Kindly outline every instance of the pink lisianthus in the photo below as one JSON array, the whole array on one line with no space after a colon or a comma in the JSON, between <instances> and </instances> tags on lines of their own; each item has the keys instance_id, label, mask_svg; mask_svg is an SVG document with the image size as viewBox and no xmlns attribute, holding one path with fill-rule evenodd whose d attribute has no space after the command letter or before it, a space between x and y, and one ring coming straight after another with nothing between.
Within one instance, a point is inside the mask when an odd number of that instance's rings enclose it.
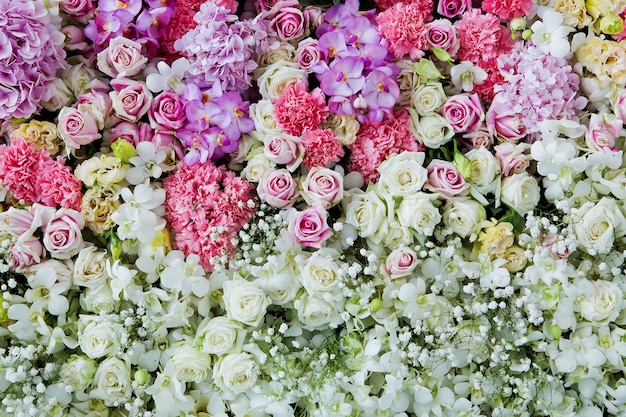
<instances>
[{"instance_id":1,"label":"pink lisianthus","mask_svg":"<svg viewBox=\"0 0 626 417\"><path fill-rule=\"evenodd\" d=\"M301 138L302 143L305 149L304 158L304 164L310 168L317 166L326 167L332 162L339 162L341 157L345 154L340 141L331 129L316 129L314 130L308 130L304 132Z\"/></svg>"},{"instance_id":2,"label":"pink lisianthus","mask_svg":"<svg viewBox=\"0 0 626 417\"><path fill-rule=\"evenodd\" d=\"M451 162L434 159L428 166L428 180L424 187L424 188L438 193L444 198L448 199L465 195L467 194L469 187L469 183L467 183L456 167Z\"/></svg>"},{"instance_id":3,"label":"pink lisianthus","mask_svg":"<svg viewBox=\"0 0 626 417\"><path fill-rule=\"evenodd\" d=\"M63 208L58 210L54 217L48 223L42 227L43 233L43 244L53 258L60 259L68 259L79 252L84 246L82 231L84 227L84 221L82 215L76 210Z\"/></svg>"},{"instance_id":4,"label":"pink lisianthus","mask_svg":"<svg viewBox=\"0 0 626 417\"><path fill-rule=\"evenodd\" d=\"M329 238L332 232L326 221L327 213L324 209L318 206L311 206L306 209L297 213L291 220L288 226L288 232L297 244L308 247L320 248L325 241Z\"/></svg>"},{"instance_id":5,"label":"pink lisianthus","mask_svg":"<svg viewBox=\"0 0 626 417\"><path fill-rule=\"evenodd\" d=\"M442 114L454 129L455 133L463 133L477 131L482 122L485 118L485 114L477 94L472 94L462 93L449 98L442 108Z\"/></svg>"},{"instance_id":6,"label":"pink lisianthus","mask_svg":"<svg viewBox=\"0 0 626 417\"><path fill-rule=\"evenodd\" d=\"M321 127L321 123L329 116L329 110L323 93L318 87L309 92L304 82L300 81L285 88L284 94L277 98L272 100L274 107L274 116L281 127L288 135L300 136L304 131Z\"/></svg>"}]
</instances>

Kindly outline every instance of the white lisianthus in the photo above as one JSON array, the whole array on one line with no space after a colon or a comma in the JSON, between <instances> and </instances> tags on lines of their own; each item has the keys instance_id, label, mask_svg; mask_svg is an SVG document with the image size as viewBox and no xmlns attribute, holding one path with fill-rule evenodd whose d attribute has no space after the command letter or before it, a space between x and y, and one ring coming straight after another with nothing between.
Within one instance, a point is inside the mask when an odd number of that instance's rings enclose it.
<instances>
[{"instance_id":1,"label":"white lisianthus","mask_svg":"<svg viewBox=\"0 0 626 417\"><path fill-rule=\"evenodd\" d=\"M578 209L572 209L572 219L574 226L574 230L578 239L579 246L590 254L606 254L610 252L616 239L622 238L626 233L626 218L614 199L605 197L593 206L589 203Z\"/></svg>"},{"instance_id":2,"label":"white lisianthus","mask_svg":"<svg viewBox=\"0 0 626 417\"><path fill-rule=\"evenodd\" d=\"M258 326L263 319L271 301L264 291L255 283L239 279L223 282L224 292L223 299L229 318L254 327Z\"/></svg>"},{"instance_id":3,"label":"white lisianthus","mask_svg":"<svg viewBox=\"0 0 626 417\"><path fill-rule=\"evenodd\" d=\"M171 355L167 363L172 365L174 371L174 375L180 382L201 382L207 379L209 371L211 367L211 359L209 354L195 348L186 342L182 341L172 347Z\"/></svg>"},{"instance_id":4,"label":"white lisianthus","mask_svg":"<svg viewBox=\"0 0 626 417\"><path fill-rule=\"evenodd\" d=\"M81 350L89 357L93 359L101 358L117 351L120 346L120 338L122 333L122 329L120 325L106 321L99 321L98 317L90 316L81 316L79 320L79 324L86 323L84 329L78 333L78 340Z\"/></svg>"},{"instance_id":5,"label":"white lisianthus","mask_svg":"<svg viewBox=\"0 0 626 417\"><path fill-rule=\"evenodd\" d=\"M370 238L375 242L380 242L387 233L387 230L382 226L387 225L386 218L387 208L385 204L374 191L369 191L364 193L360 192L353 194L346 209L346 223L347 223L357 228L361 237Z\"/></svg>"},{"instance_id":6,"label":"white lisianthus","mask_svg":"<svg viewBox=\"0 0 626 417\"><path fill-rule=\"evenodd\" d=\"M277 98L283 95L284 91L287 86L295 84L300 81L304 83L308 87L308 75L306 71L300 67L297 63L281 60L266 67L262 75L258 77L257 82L260 93L264 99L270 99Z\"/></svg>"},{"instance_id":7,"label":"white lisianthus","mask_svg":"<svg viewBox=\"0 0 626 417\"><path fill-rule=\"evenodd\" d=\"M497 187L497 178L500 173L500 164L494 155L486 147L481 147L471 150L465 154L470 163L471 176L467 180L478 189L479 192L484 195L491 192L495 192Z\"/></svg>"},{"instance_id":8,"label":"white lisianthus","mask_svg":"<svg viewBox=\"0 0 626 417\"><path fill-rule=\"evenodd\" d=\"M304 263L300 268L300 279L303 286L310 295L315 295L321 292L335 292L339 290L338 284L341 280L339 272L339 267L333 259L331 251L326 248L323 248L312 254Z\"/></svg>"},{"instance_id":9,"label":"white lisianthus","mask_svg":"<svg viewBox=\"0 0 626 417\"><path fill-rule=\"evenodd\" d=\"M130 399L132 392L132 387L130 377L130 366L124 361L114 356L106 359L101 362L95 374L94 381L95 388L89 392L90 397L103 400L105 405L112 407L120 406Z\"/></svg>"},{"instance_id":10,"label":"white lisianthus","mask_svg":"<svg viewBox=\"0 0 626 417\"><path fill-rule=\"evenodd\" d=\"M443 221L446 227L463 238L465 238L479 231L482 223L486 220L486 212L484 206L471 198L466 199L452 200L447 202L443 209Z\"/></svg>"},{"instance_id":11,"label":"white lisianthus","mask_svg":"<svg viewBox=\"0 0 626 417\"><path fill-rule=\"evenodd\" d=\"M88 287L96 287L105 282L108 276L106 272L106 268L108 256L106 251L102 250L98 250L95 246L87 246L80 251L74 263L73 274L73 282L79 286Z\"/></svg>"},{"instance_id":12,"label":"white lisianthus","mask_svg":"<svg viewBox=\"0 0 626 417\"><path fill-rule=\"evenodd\" d=\"M91 187L95 185L104 186L110 186L119 183L125 179L126 173L130 165L124 163L117 157L105 154L103 154L99 157L94 157L87 160L82 163L76 168L74 173L87 187Z\"/></svg>"},{"instance_id":13,"label":"white lisianthus","mask_svg":"<svg viewBox=\"0 0 626 417\"><path fill-rule=\"evenodd\" d=\"M98 367L96 361L85 356L73 354L62 365L59 374L63 383L70 385L75 391L82 392L91 384L93 380Z\"/></svg>"},{"instance_id":14,"label":"white lisianthus","mask_svg":"<svg viewBox=\"0 0 626 417\"><path fill-rule=\"evenodd\" d=\"M446 100L446 95L440 82L431 82L429 83L419 85L411 94L411 107L421 116L429 115L438 111Z\"/></svg>"},{"instance_id":15,"label":"white lisianthus","mask_svg":"<svg viewBox=\"0 0 626 417\"><path fill-rule=\"evenodd\" d=\"M435 113L420 117L417 113L411 109L409 110L411 118L410 128L413 134L427 147L432 149L436 149L450 141L454 135L454 131L452 126L444 117L437 113Z\"/></svg>"},{"instance_id":16,"label":"white lisianthus","mask_svg":"<svg viewBox=\"0 0 626 417\"><path fill-rule=\"evenodd\" d=\"M252 355L246 352L239 353L230 353L220 358L213 368L213 377L216 385L226 393L234 393L236 394L246 392L255 386L259 371L257 363L253 359Z\"/></svg>"},{"instance_id":17,"label":"white lisianthus","mask_svg":"<svg viewBox=\"0 0 626 417\"><path fill-rule=\"evenodd\" d=\"M411 195L420 191L428 178L428 170L423 166L426 155L422 152L404 152L392 156L383 162L378 168L380 175L379 186L379 190L388 193L393 197L402 197Z\"/></svg>"},{"instance_id":18,"label":"white lisianthus","mask_svg":"<svg viewBox=\"0 0 626 417\"><path fill-rule=\"evenodd\" d=\"M596 325L605 325L615 320L620 313L623 303L623 293L615 283L601 280L591 282L594 288L593 292L585 293L583 297L579 297L577 301L580 307L580 313L582 317Z\"/></svg>"},{"instance_id":19,"label":"white lisianthus","mask_svg":"<svg viewBox=\"0 0 626 417\"><path fill-rule=\"evenodd\" d=\"M234 350L240 350L245 336L246 332L240 324L226 317L218 316L219 317L207 318L201 322L196 332L196 337L201 347L203 352L211 354L220 355L228 353Z\"/></svg>"},{"instance_id":20,"label":"white lisianthus","mask_svg":"<svg viewBox=\"0 0 626 417\"><path fill-rule=\"evenodd\" d=\"M502 180L501 194L500 197L502 202L513 209L518 215L523 216L535 209L539 201L541 191L536 179L527 173L520 173L507 177Z\"/></svg>"},{"instance_id":21,"label":"white lisianthus","mask_svg":"<svg viewBox=\"0 0 626 417\"><path fill-rule=\"evenodd\" d=\"M396 214L401 225L415 230L419 234L430 236L434 233L434 229L441 222L441 215L438 209L433 202L438 201L436 195L420 192L411 196L405 197L400 204Z\"/></svg>"}]
</instances>

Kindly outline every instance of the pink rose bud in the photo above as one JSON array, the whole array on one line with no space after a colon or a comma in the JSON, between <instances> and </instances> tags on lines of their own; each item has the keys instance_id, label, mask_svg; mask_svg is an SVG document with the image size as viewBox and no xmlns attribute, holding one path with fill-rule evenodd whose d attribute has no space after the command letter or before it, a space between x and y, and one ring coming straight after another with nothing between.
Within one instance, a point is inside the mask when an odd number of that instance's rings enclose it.
<instances>
[{"instance_id":1,"label":"pink rose bud","mask_svg":"<svg viewBox=\"0 0 626 417\"><path fill-rule=\"evenodd\" d=\"M87 49L89 45L85 41L83 30L78 27L73 25L69 25L64 27L60 30L65 36L65 41L64 48L71 51L83 51Z\"/></svg>"},{"instance_id":2,"label":"pink rose bud","mask_svg":"<svg viewBox=\"0 0 626 417\"><path fill-rule=\"evenodd\" d=\"M296 52L296 61L300 66L303 69L310 73L312 71L312 67L320 61L320 53L318 47L318 40L311 38L306 38L299 42L297 51Z\"/></svg>"},{"instance_id":3,"label":"pink rose bud","mask_svg":"<svg viewBox=\"0 0 626 417\"><path fill-rule=\"evenodd\" d=\"M40 262L43 255L43 247L40 241L35 237L31 237L23 241L19 241L11 247L8 254L13 264L14 267L18 272L32 265Z\"/></svg>"},{"instance_id":4,"label":"pink rose bud","mask_svg":"<svg viewBox=\"0 0 626 417\"><path fill-rule=\"evenodd\" d=\"M327 209L340 201L343 197L343 176L339 173L333 170L319 166L311 168L302 184L302 195L307 204L312 205L318 205Z\"/></svg>"},{"instance_id":5,"label":"pink rose bud","mask_svg":"<svg viewBox=\"0 0 626 417\"><path fill-rule=\"evenodd\" d=\"M45 247L53 258L60 259L68 259L79 252L84 247L84 243L81 230L84 228L84 221L82 215L76 210L63 208L58 210L56 214L43 228L43 242Z\"/></svg>"},{"instance_id":6,"label":"pink rose bud","mask_svg":"<svg viewBox=\"0 0 626 417\"><path fill-rule=\"evenodd\" d=\"M325 242L332 233L326 221L327 213L324 209L318 206L311 206L304 210L297 213L291 221L288 227L288 231L291 235L295 242L303 246L318 248Z\"/></svg>"},{"instance_id":7,"label":"pink rose bud","mask_svg":"<svg viewBox=\"0 0 626 417\"><path fill-rule=\"evenodd\" d=\"M284 164L292 172L299 166L303 159L304 153L304 148L299 138L295 136L291 136L285 134L266 141L265 143L264 152L266 156L276 164Z\"/></svg>"},{"instance_id":8,"label":"pink rose bud","mask_svg":"<svg viewBox=\"0 0 626 417\"><path fill-rule=\"evenodd\" d=\"M77 149L94 141L101 138L101 135L98 128L98 121L90 111L77 109L69 107L65 107L59 112L58 119L58 133L69 148Z\"/></svg>"},{"instance_id":9,"label":"pink rose bud","mask_svg":"<svg viewBox=\"0 0 626 417\"><path fill-rule=\"evenodd\" d=\"M449 20L445 19L439 19L426 24L426 38L431 47L437 47L447 52L448 54L453 55L459 50L459 43L457 40L455 28Z\"/></svg>"},{"instance_id":10,"label":"pink rose bud","mask_svg":"<svg viewBox=\"0 0 626 417\"><path fill-rule=\"evenodd\" d=\"M297 40L303 37L305 32L305 22L303 13L298 2L290 0L286 0L278 3L270 10L268 17L270 21L269 27L272 32L276 33L279 39L284 41Z\"/></svg>"},{"instance_id":11,"label":"pink rose bud","mask_svg":"<svg viewBox=\"0 0 626 417\"><path fill-rule=\"evenodd\" d=\"M104 92L96 90L92 90L78 96L75 107L81 110L89 110L96 118L98 124L98 128L101 130L118 120L112 117L112 103L108 94Z\"/></svg>"},{"instance_id":12,"label":"pink rose bud","mask_svg":"<svg viewBox=\"0 0 626 417\"><path fill-rule=\"evenodd\" d=\"M463 134L461 138L459 138L459 142L468 148L473 149L477 149L481 147L490 148L494 145L494 136L490 133L485 124L482 124L476 131L470 132Z\"/></svg>"},{"instance_id":13,"label":"pink rose bud","mask_svg":"<svg viewBox=\"0 0 626 417\"><path fill-rule=\"evenodd\" d=\"M141 140L141 138L138 125L134 123L126 122L123 121L110 128L107 132L108 141L112 144L118 140L124 140L130 143L135 147Z\"/></svg>"},{"instance_id":14,"label":"pink rose bud","mask_svg":"<svg viewBox=\"0 0 626 417\"><path fill-rule=\"evenodd\" d=\"M442 197L449 198L466 195L469 185L465 180L456 167L451 163L446 161L434 159L427 167L429 175L428 177L428 181L425 185L424 188L440 193Z\"/></svg>"},{"instance_id":15,"label":"pink rose bud","mask_svg":"<svg viewBox=\"0 0 626 417\"><path fill-rule=\"evenodd\" d=\"M456 133L460 133L477 131L485 117L483 109L477 94L472 94L462 93L449 98L442 108L442 113L445 118L452 126Z\"/></svg>"},{"instance_id":16,"label":"pink rose bud","mask_svg":"<svg viewBox=\"0 0 626 417\"><path fill-rule=\"evenodd\" d=\"M471 8L472 4L471 0L439 0L437 7L437 13L447 18L452 18L461 14L467 9Z\"/></svg>"},{"instance_id":17,"label":"pink rose bud","mask_svg":"<svg viewBox=\"0 0 626 417\"><path fill-rule=\"evenodd\" d=\"M591 150L596 151L604 149L608 149L614 152L618 151L615 145L615 139L621 135L623 125L622 120L611 114L592 114L589 123L585 136L585 143Z\"/></svg>"},{"instance_id":18,"label":"pink rose bud","mask_svg":"<svg viewBox=\"0 0 626 417\"><path fill-rule=\"evenodd\" d=\"M489 132L494 135L507 141L517 141L526 136L527 130L521 115L513 113L503 105L497 102L498 97L497 95L486 115L486 122Z\"/></svg>"},{"instance_id":19,"label":"pink rose bud","mask_svg":"<svg viewBox=\"0 0 626 417\"><path fill-rule=\"evenodd\" d=\"M494 147L495 155L500 162L502 175L506 177L515 174L525 172L529 164L529 157L523 152L531 146L525 143L519 144L515 144L511 142L504 142Z\"/></svg>"},{"instance_id":20,"label":"pink rose bud","mask_svg":"<svg viewBox=\"0 0 626 417\"><path fill-rule=\"evenodd\" d=\"M115 78L131 77L137 74L142 70L147 59L141 52L141 44L122 36L118 36L110 40L109 46L105 49L97 54L97 65L99 70L110 77Z\"/></svg>"},{"instance_id":21,"label":"pink rose bud","mask_svg":"<svg viewBox=\"0 0 626 417\"><path fill-rule=\"evenodd\" d=\"M306 6L303 12L305 20L305 26L313 30L317 28L324 20L324 16L325 14L324 9L314 6Z\"/></svg>"},{"instance_id":22,"label":"pink rose bud","mask_svg":"<svg viewBox=\"0 0 626 417\"><path fill-rule=\"evenodd\" d=\"M271 206L282 209L291 207L295 201L297 194L297 184L287 169L278 169L268 173L262 178L257 187L257 191L259 198Z\"/></svg>"},{"instance_id":23,"label":"pink rose bud","mask_svg":"<svg viewBox=\"0 0 626 417\"><path fill-rule=\"evenodd\" d=\"M60 9L67 13L72 19L86 24L89 19L93 17L93 13L95 9L95 3L91 0L61 0L59 4Z\"/></svg>"},{"instance_id":24,"label":"pink rose bud","mask_svg":"<svg viewBox=\"0 0 626 417\"><path fill-rule=\"evenodd\" d=\"M109 93L112 101L112 107L118 117L129 122L136 122L148 112L153 98L145 83L128 79L114 79L110 83L114 90Z\"/></svg>"},{"instance_id":25,"label":"pink rose bud","mask_svg":"<svg viewBox=\"0 0 626 417\"><path fill-rule=\"evenodd\" d=\"M156 96L153 100L148 114L152 128L160 130L173 131L181 128L186 120L184 106L179 95L173 92L164 92Z\"/></svg>"},{"instance_id":26,"label":"pink rose bud","mask_svg":"<svg viewBox=\"0 0 626 417\"><path fill-rule=\"evenodd\" d=\"M622 89L615 99L612 104L613 110L617 118L618 118L624 123L626 123L626 89Z\"/></svg>"},{"instance_id":27,"label":"pink rose bud","mask_svg":"<svg viewBox=\"0 0 626 417\"><path fill-rule=\"evenodd\" d=\"M385 265L385 269L392 279L404 277L410 275L414 270L418 264L417 254L411 248L397 248L388 255Z\"/></svg>"}]
</instances>

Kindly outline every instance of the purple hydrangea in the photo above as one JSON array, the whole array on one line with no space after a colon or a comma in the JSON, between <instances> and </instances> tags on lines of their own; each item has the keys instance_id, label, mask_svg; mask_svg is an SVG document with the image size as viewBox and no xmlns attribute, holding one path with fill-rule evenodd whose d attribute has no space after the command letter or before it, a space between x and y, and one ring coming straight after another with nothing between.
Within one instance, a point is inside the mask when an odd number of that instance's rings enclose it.
<instances>
[{"instance_id":1,"label":"purple hydrangea","mask_svg":"<svg viewBox=\"0 0 626 417\"><path fill-rule=\"evenodd\" d=\"M182 38L175 42L175 48L187 56L191 64L187 72L187 79L193 82L201 88L210 88L216 83L220 83L222 91L245 91L252 83L251 73L257 66L253 56L256 43L254 32L248 25L255 24L249 21L239 21L237 16L229 13L228 10L211 2L205 2L193 19L198 23L194 29L185 34Z\"/></svg>"},{"instance_id":2,"label":"purple hydrangea","mask_svg":"<svg viewBox=\"0 0 626 417\"><path fill-rule=\"evenodd\" d=\"M65 37L53 22L53 17L44 6L37 2L28 0L1 0L0 5L0 119L27 118L41 110L40 102L51 99L56 91L53 84L57 70L65 65L65 52L63 48Z\"/></svg>"}]
</instances>

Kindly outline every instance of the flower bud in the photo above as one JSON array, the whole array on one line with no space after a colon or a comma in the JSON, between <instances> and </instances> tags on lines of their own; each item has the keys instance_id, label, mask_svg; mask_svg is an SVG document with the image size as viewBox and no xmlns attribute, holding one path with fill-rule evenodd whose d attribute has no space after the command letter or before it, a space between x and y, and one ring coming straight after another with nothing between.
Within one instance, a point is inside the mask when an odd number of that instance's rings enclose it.
<instances>
[{"instance_id":1,"label":"flower bud","mask_svg":"<svg viewBox=\"0 0 626 417\"><path fill-rule=\"evenodd\" d=\"M140 368L134 374L134 379L139 385L143 385L147 383L148 378L148 374L145 370Z\"/></svg>"},{"instance_id":2,"label":"flower bud","mask_svg":"<svg viewBox=\"0 0 626 417\"><path fill-rule=\"evenodd\" d=\"M559 340L562 334L562 330L559 325L554 324L556 325L547 324L547 326L549 330L553 337L557 340Z\"/></svg>"},{"instance_id":3,"label":"flower bud","mask_svg":"<svg viewBox=\"0 0 626 417\"><path fill-rule=\"evenodd\" d=\"M522 33L522 38L527 41L528 40L532 37L533 33L531 29L525 29Z\"/></svg>"},{"instance_id":4,"label":"flower bud","mask_svg":"<svg viewBox=\"0 0 626 417\"><path fill-rule=\"evenodd\" d=\"M415 70L419 76L425 79L430 80L435 80L441 78L443 78L439 70L438 70L433 62L427 59L420 59L419 61L413 64Z\"/></svg>"},{"instance_id":5,"label":"flower bud","mask_svg":"<svg viewBox=\"0 0 626 417\"><path fill-rule=\"evenodd\" d=\"M511 20L510 23L510 28L512 32L523 31L526 29L526 21L525 17L521 16L523 17L518 17Z\"/></svg>"},{"instance_id":6,"label":"flower bud","mask_svg":"<svg viewBox=\"0 0 626 417\"><path fill-rule=\"evenodd\" d=\"M600 31L605 34L612 35L618 34L622 32L624 28L624 24L621 18L613 14L608 14L600 19Z\"/></svg>"},{"instance_id":7,"label":"flower bud","mask_svg":"<svg viewBox=\"0 0 626 417\"><path fill-rule=\"evenodd\" d=\"M373 313L375 313L379 311L382 307L383 303L382 299L378 298L374 299L370 302L370 311Z\"/></svg>"},{"instance_id":8,"label":"flower bud","mask_svg":"<svg viewBox=\"0 0 626 417\"><path fill-rule=\"evenodd\" d=\"M130 163L130 159L138 155L136 149L132 144L125 140L116 140L111 146L112 149L115 156L125 163Z\"/></svg>"}]
</instances>

